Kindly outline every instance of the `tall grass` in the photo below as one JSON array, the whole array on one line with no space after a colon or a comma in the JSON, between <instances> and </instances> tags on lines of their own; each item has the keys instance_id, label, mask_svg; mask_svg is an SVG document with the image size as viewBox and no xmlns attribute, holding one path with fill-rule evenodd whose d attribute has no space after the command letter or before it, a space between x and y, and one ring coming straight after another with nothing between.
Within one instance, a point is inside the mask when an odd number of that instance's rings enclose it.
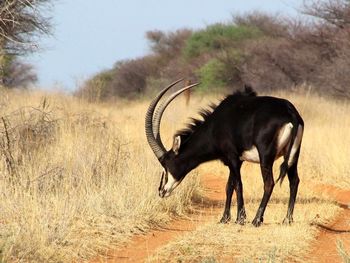
<instances>
[{"instance_id":1,"label":"tall grass","mask_svg":"<svg viewBox=\"0 0 350 263\"><path fill-rule=\"evenodd\" d=\"M350 123L350 104L349 100L333 100L308 93L291 96L290 94L282 93L276 95L290 99L297 107L305 121L305 128L302 145L302 150L299 167L299 172L301 175L301 180L326 183L349 189L350 187L350 164L349 160L350 152L350 135L349 131Z\"/></svg>"},{"instance_id":2,"label":"tall grass","mask_svg":"<svg viewBox=\"0 0 350 263\"><path fill-rule=\"evenodd\" d=\"M192 197L197 194L198 180L197 172L204 174L212 170L227 175L226 167L210 164L198 169L188 176L171 197L164 200L159 198L157 194L160 166L147 145L144 133L144 113L147 107L147 102L118 102L114 104L89 104L74 98L58 94L45 94L41 92L31 92L1 91L0 102L0 203L0 238L1 260L8 261L55 262L80 260L90 258L99 253L123 243L133 234L142 232L165 223L173 216L183 214L190 206ZM279 93L283 97L290 97L300 111L306 123L300 165L300 173L301 181L327 182L344 187L350 187L349 175L350 165L347 160L350 155L350 135L347 130L350 125L350 104L339 101L329 101L321 97L283 94ZM192 108L185 109L181 100L176 101L166 112L162 128L163 139L166 145L170 145L173 132L182 126L186 116L192 115L197 105L206 105L206 97L198 97L193 99ZM256 193L261 193L260 175L254 175L246 189L248 200L257 201ZM274 220L281 220L286 210L282 212L280 201L276 200L279 213L266 212ZM304 217L310 217L310 205L295 216L299 221ZM329 216L334 210L326 208L324 213ZM309 198L308 190L304 190L303 198ZM277 194L281 198L287 198L287 193ZM316 202L311 205L316 210L320 204ZM306 228L300 232L309 232ZM247 232L255 233L255 229Z\"/></svg>"},{"instance_id":3,"label":"tall grass","mask_svg":"<svg viewBox=\"0 0 350 263\"><path fill-rule=\"evenodd\" d=\"M97 253L122 243L132 234L141 232L164 223L173 215L182 214L188 206L197 184L196 178L188 180L171 199L161 200L157 195L160 167L145 141L144 134L143 121L146 104L124 105L99 105L89 104L61 95L47 95L39 93L25 93L8 92L2 94L0 104L0 194L2 198L0 204L0 234L1 256L3 261L18 260L44 262L59 262L90 258Z\"/></svg>"}]
</instances>

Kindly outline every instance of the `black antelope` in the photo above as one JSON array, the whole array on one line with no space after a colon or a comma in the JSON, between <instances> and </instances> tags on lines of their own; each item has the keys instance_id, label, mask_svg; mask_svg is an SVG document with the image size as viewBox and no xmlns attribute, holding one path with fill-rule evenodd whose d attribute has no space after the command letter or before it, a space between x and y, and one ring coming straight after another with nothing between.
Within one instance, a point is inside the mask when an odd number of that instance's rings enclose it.
<instances>
[{"instance_id":1,"label":"black antelope","mask_svg":"<svg viewBox=\"0 0 350 263\"><path fill-rule=\"evenodd\" d=\"M258 226L262 224L265 209L275 185L272 168L275 160L281 156L285 159L280 167L280 174L277 180L282 182L287 173L290 187L290 196L287 214L283 222L290 224L293 220L293 212L299 181L297 167L304 127L303 121L293 104L284 99L266 96L259 96L249 87L245 87L245 91L238 91L222 100L220 104L211 111L200 111L203 120L195 120L184 130L175 133L172 149L166 151L160 136L160 124L163 113L169 103L182 92L198 84L190 85L174 93L156 109L157 105L165 92L182 80L173 83L158 94L151 103L146 114L145 125L146 134L149 145L163 167L159 189L159 197L168 197L190 171L202 163L212 160L219 159L228 167L230 171L226 189L226 200L224 212L220 222L226 223L231 219L230 210L233 191L236 190L237 200L237 216L236 223L243 224L246 217L243 195L243 187L241 179L240 169L243 161L259 163L264 184L264 193L252 225Z\"/></svg>"}]
</instances>

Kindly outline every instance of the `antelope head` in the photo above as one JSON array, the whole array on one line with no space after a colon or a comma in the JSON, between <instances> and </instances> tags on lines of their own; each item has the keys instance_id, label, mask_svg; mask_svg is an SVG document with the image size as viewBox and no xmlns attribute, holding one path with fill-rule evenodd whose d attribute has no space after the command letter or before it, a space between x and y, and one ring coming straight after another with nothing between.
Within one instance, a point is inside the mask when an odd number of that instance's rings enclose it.
<instances>
[{"instance_id":1,"label":"antelope head","mask_svg":"<svg viewBox=\"0 0 350 263\"><path fill-rule=\"evenodd\" d=\"M160 91L150 104L145 116L145 129L147 140L152 150L159 161L163 168L161 175L159 190L159 197L168 197L176 187L180 184L186 173L179 163L176 163L176 158L179 153L179 149L181 144L181 140L180 136L175 137L172 148L167 151L162 142L160 135L160 125L162 116L166 108L170 103L174 99L183 92L199 84L197 83L187 86L173 93L156 109L158 103L165 93L176 84L184 79L181 79L171 84L167 87Z\"/></svg>"}]
</instances>

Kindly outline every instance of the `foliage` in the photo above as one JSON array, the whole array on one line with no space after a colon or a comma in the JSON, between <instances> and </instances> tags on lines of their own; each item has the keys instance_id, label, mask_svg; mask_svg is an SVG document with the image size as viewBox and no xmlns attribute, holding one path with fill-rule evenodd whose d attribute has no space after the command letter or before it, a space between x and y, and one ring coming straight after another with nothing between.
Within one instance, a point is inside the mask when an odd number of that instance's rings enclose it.
<instances>
[{"instance_id":1,"label":"foliage","mask_svg":"<svg viewBox=\"0 0 350 263\"><path fill-rule=\"evenodd\" d=\"M138 59L125 61L118 64L114 67L115 72L115 76L112 81L112 86L116 88L113 89L113 93L122 97L136 97L142 94L146 88L147 78L151 76L156 76L159 72L159 63L158 57L152 56L148 56Z\"/></svg>"},{"instance_id":2,"label":"foliage","mask_svg":"<svg viewBox=\"0 0 350 263\"><path fill-rule=\"evenodd\" d=\"M249 13L242 15L233 15L233 23L238 26L242 27L255 28L261 32L263 36L276 37L285 36L289 29L291 25L282 16L278 15L271 15L256 11L251 12L253 13Z\"/></svg>"},{"instance_id":3,"label":"foliage","mask_svg":"<svg viewBox=\"0 0 350 263\"><path fill-rule=\"evenodd\" d=\"M346 0L310 0L305 2L304 7L300 9L304 17L293 19L281 16L254 12L242 15L234 15L230 23L219 23L210 25L203 29L194 31L183 29L172 32L150 31L146 34L153 54L141 58L120 62L111 70L112 80L106 87L110 96L118 96L130 98L136 98L145 94L151 89L147 87L147 83L155 83L157 79L161 80L172 80L182 77L203 83L206 90L222 88L228 88L235 89L247 84L259 91L269 91L279 89L291 89L304 84L313 86L319 93L350 99L350 2ZM103 95L100 99L107 99Z\"/></svg>"},{"instance_id":4,"label":"foliage","mask_svg":"<svg viewBox=\"0 0 350 263\"><path fill-rule=\"evenodd\" d=\"M111 70L107 70L102 72L85 82L81 88L77 91L75 93L76 96L83 98L90 102L94 102L102 100L107 100L109 96L110 98L110 93L111 87L110 89L111 82L113 78L113 71Z\"/></svg>"},{"instance_id":5,"label":"foliage","mask_svg":"<svg viewBox=\"0 0 350 263\"><path fill-rule=\"evenodd\" d=\"M325 22L330 25L332 25L338 28L344 29L350 25L350 0L324 0L322 1L307 1L303 13L313 17L318 18L321 22Z\"/></svg>"},{"instance_id":6,"label":"foliage","mask_svg":"<svg viewBox=\"0 0 350 263\"><path fill-rule=\"evenodd\" d=\"M153 54L139 58L122 61L116 63L113 69L97 74L85 82L79 89L76 94L81 97L89 98L90 101L107 100L116 96L126 98L137 98L142 95L148 90L147 85L153 79L167 79L167 75L171 79L176 75L182 75L191 70L178 58L185 44L185 41L191 33L191 30L184 29L168 33L160 31L151 31L147 32L146 36L149 40ZM105 78L107 73L108 77Z\"/></svg>"},{"instance_id":7,"label":"foliage","mask_svg":"<svg viewBox=\"0 0 350 263\"><path fill-rule=\"evenodd\" d=\"M130 60L127 60L116 63L113 69L101 72L85 82L75 94L80 97L86 98L90 101L109 100L115 97L132 98L136 98L145 92L148 77L159 75L159 69L158 67L161 62L157 56L147 56L142 58Z\"/></svg>"},{"instance_id":8,"label":"foliage","mask_svg":"<svg viewBox=\"0 0 350 263\"><path fill-rule=\"evenodd\" d=\"M184 51L185 57L190 58L197 57L202 54L214 51L217 51L228 45L237 44L245 40L256 38L261 36L261 32L257 28L249 26L238 26L231 24L215 24L207 27L206 29L195 32L187 41Z\"/></svg>"},{"instance_id":9,"label":"foliage","mask_svg":"<svg viewBox=\"0 0 350 263\"><path fill-rule=\"evenodd\" d=\"M151 49L154 53L165 58L170 59L181 53L186 43L186 40L192 35L192 31L188 29L183 29L173 32L166 33L158 30L150 31L146 32L146 38L149 40Z\"/></svg>"},{"instance_id":10,"label":"foliage","mask_svg":"<svg viewBox=\"0 0 350 263\"><path fill-rule=\"evenodd\" d=\"M204 65L198 70L198 76L201 80L201 89L205 91L207 91L211 88L215 87L216 88L221 88L226 86L225 78L223 76L225 72L225 66L223 63L216 59L212 59Z\"/></svg>"},{"instance_id":11,"label":"foliage","mask_svg":"<svg viewBox=\"0 0 350 263\"><path fill-rule=\"evenodd\" d=\"M243 82L251 82L255 88L263 90L270 89L290 88L306 83L314 86L321 93L350 98L350 88L348 84L350 80L350 73L349 68L350 64L350 45L348 39L350 39L350 24L347 23L350 17L350 5L348 1L314 1L305 7L305 13L314 16L318 19L311 22L295 21L288 22L288 31L277 36L270 36L251 43L246 47L245 52L248 58L243 65L237 65L241 68ZM335 16L338 22L333 21Z\"/></svg>"},{"instance_id":12,"label":"foliage","mask_svg":"<svg viewBox=\"0 0 350 263\"><path fill-rule=\"evenodd\" d=\"M26 88L33 84L37 81L37 76L32 65L30 64L24 63L20 61L15 57L17 56L9 56L12 57L6 61L8 62L4 65L3 80L3 85L8 88Z\"/></svg>"}]
</instances>

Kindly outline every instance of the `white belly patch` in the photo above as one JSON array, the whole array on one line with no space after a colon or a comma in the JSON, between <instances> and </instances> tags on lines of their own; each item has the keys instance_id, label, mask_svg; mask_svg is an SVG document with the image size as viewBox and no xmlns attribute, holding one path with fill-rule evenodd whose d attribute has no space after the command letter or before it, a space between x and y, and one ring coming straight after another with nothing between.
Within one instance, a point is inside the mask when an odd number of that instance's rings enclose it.
<instances>
[{"instance_id":1,"label":"white belly patch","mask_svg":"<svg viewBox=\"0 0 350 263\"><path fill-rule=\"evenodd\" d=\"M258 150L257 150L256 146L254 146L249 150L244 151L240 157L241 162L242 161L246 161L251 162L258 163L260 162Z\"/></svg>"},{"instance_id":2,"label":"white belly patch","mask_svg":"<svg viewBox=\"0 0 350 263\"><path fill-rule=\"evenodd\" d=\"M281 128L277 137L277 153L275 157L275 159L276 159L283 155L290 142L291 138L291 132L293 127L292 123L287 123ZM260 163L260 160L258 151L255 145L253 145L251 149L244 151L240 157L240 160L245 161L256 163ZM302 134L299 135L299 129L298 131L298 135L293 145L293 146L289 162L291 160L292 160L296 150L292 151L295 149L299 146L301 138ZM300 138L298 141L299 136Z\"/></svg>"}]
</instances>

